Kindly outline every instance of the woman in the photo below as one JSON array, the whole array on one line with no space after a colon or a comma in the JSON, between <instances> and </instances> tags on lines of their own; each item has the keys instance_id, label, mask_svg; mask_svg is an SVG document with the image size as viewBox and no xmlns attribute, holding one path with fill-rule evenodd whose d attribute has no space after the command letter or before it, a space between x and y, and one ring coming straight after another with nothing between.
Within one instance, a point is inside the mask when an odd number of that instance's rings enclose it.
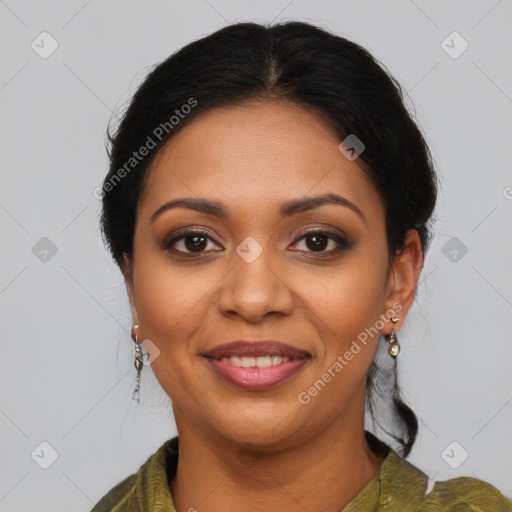
<instances>
[{"instance_id":1,"label":"woman","mask_svg":"<svg viewBox=\"0 0 512 512\"><path fill-rule=\"evenodd\" d=\"M429 223L435 206L437 181L429 150L419 129L404 107L400 85L360 46L305 23L293 22L267 27L252 23L233 24L190 44L156 67L136 92L115 135L110 137L110 170L104 182L102 227L107 245L125 278L133 316L137 382L134 398L138 399L143 342L157 379L172 400L178 436L164 443L139 470L115 486L92 511L259 511L512 510L512 502L489 483L468 477L433 483L420 470L405 460L415 441L418 420L401 398L395 377L400 348L397 335L412 304L430 237ZM383 349L392 365L392 436L400 446L392 448L364 428L365 407L374 415L373 397L382 374L375 360Z\"/></svg>"}]
</instances>

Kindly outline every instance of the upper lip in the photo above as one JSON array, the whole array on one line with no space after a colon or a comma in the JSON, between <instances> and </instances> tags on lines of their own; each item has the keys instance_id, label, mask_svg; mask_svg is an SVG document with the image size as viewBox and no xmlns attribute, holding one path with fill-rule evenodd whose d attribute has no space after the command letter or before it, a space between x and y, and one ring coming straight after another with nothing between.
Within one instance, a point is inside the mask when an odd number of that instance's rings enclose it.
<instances>
[{"instance_id":1,"label":"upper lip","mask_svg":"<svg viewBox=\"0 0 512 512\"><path fill-rule=\"evenodd\" d=\"M282 342L270 340L252 341L240 340L220 345L201 355L217 359L225 358L229 358L233 356L242 357L277 356L293 359L305 358L309 356L308 352Z\"/></svg>"}]
</instances>

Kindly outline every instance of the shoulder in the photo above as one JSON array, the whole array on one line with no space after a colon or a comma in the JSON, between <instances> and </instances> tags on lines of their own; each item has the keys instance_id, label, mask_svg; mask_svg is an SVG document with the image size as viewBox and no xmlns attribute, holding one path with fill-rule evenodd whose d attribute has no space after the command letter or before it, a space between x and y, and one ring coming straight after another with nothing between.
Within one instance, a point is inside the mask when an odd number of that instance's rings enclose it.
<instances>
[{"instance_id":1,"label":"shoulder","mask_svg":"<svg viewBox=\"0 0 512 512\"><path fill-rule=\"evenodd\" d=\"M137 473L134 473L123 480L116 485L105 495L99 501L90 512L124 512L133 509L134 502L136 499L135 486L136 488Z\"/></svg>"},{"instance_id":2,"label":"shoulder","mask_svg":"<svg viewBox=\"0 0 512 512\"><path fill-rule=\"evenodd\" d=\"M435 482L428 478L427 474L411 463L392 451L383 463L381 471L381 486L383 490L382 503L384 510L394 511L437 512L512 512L512 499L503 495L496 487L485 481L471 477L461 477Z\"/></svg>"},{"instance_id":3,"label":"shoulder","mask_svg":"<svg viewBox=\"0 0 512 512\"><path fill-rule=\"evenodd\" d=\"M430 508L435 505L444 507L441 510L448 512L462 512L466 511L477 512L512 512L512 499L505 496L495 487L491 484L482 480L471 477L459 477L449 480L436 482L430 492L425 495L424 504L424 510L438 510L438 508Z\"/></svg>"}]
</instances>

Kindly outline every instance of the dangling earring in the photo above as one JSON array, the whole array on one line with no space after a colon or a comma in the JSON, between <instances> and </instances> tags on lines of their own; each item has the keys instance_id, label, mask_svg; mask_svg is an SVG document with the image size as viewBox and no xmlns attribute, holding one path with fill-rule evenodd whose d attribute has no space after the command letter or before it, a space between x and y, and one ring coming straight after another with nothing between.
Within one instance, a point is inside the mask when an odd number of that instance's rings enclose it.
<instances>
[{"instance_id":1,"label":"dangling earring","mask_svg":"<svg viewBox=\"0 0 512 512\"><path fill-rule=\"evenodd\" d=\"M391 317L390 319L393 324L393 329L392 333L388 336L389 347L388 351L390 355L394 358L396 358L400 351L400 345L399 345L397 337L394 331L394 324L396 324L400 319L397 317Z\"/></svg>"},{"instance_id":2,"label":"dangling earring","mask_svg":"<svg viewBox=\"0 0 512 512\"><path fill-rule=\"evenodd\" d=\"M136 324L132 327L131 336L135 343L135 348L134 352L135 356L134 365L137 371L136 382L136 387L132 395L132 399L137 401L138 404L139 402L140 378L141 371L143 364L143 358L141 349L137 339L137 330L140 325Z\"/></svg>"}]
</instances>

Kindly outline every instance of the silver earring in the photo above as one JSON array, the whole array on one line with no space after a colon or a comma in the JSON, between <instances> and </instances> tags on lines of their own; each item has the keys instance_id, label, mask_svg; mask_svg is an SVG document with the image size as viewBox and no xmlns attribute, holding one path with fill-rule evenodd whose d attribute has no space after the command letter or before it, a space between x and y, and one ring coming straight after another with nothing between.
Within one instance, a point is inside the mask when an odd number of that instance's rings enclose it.
<instances>
[{"instance_id":1,"label":"silver earring","mask_svg":"<svg viewBox=\"0 0 512 512\"><path fill-rule=\"evenodd\" d=\"M136 387L132 395L132 399L137 401L139 403L140 377L143 364L143 358L141 349L137 339L137 330L140 325L136 324L132 327L131 336L135 343L134 355L135 355L134 365L137 371L136 382Z\"/></svg>"},{"instance_id":2,"label":"silver earring","mask_svg":"<svg viewBox=\"0 0 512 512\"><path fill-rule=\"evenodd\" d=\"M394 331L394 326L392 333L388 336L389 347L388 351L390 355L394 358L396 358L400 351L400 345L399 345L397 337ZM400 319L397 317L391 317L390 319L393 324L393 325L397 323Z\"/></svg>"}]
</instances>

